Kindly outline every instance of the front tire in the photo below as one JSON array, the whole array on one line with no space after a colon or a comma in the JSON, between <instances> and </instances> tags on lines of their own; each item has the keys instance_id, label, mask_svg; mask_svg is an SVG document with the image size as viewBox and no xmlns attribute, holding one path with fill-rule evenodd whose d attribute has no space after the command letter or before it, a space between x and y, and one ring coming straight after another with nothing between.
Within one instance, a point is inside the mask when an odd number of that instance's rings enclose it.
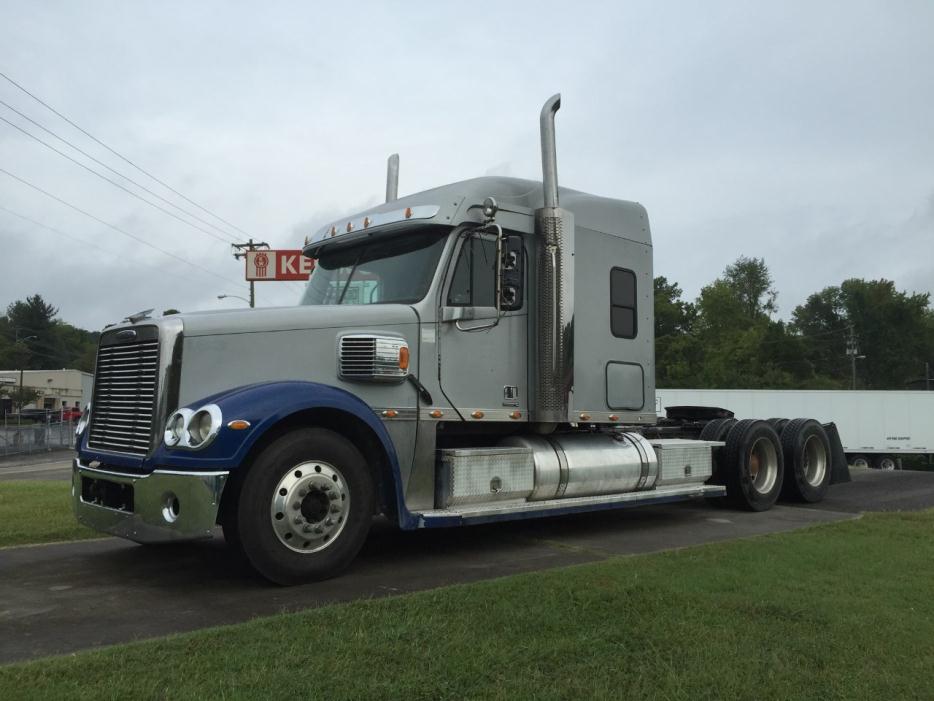
<instances>
[{"instance_id":1,"label":"front tire","mask_svg":"<svg viewBox=\"0 0 934 701\"><path fill-rule=\"evenodd\" d=\"M368 534L375 505L375 488L365 460L352 443L338 433L322 428L308 428L291 432L274 441L261 452L244 479L237 504L236 533L240 548L251 566L264 577L277 584L288 585L334 577L346 569L360 550Z\"/></svg>"}]
</instances>

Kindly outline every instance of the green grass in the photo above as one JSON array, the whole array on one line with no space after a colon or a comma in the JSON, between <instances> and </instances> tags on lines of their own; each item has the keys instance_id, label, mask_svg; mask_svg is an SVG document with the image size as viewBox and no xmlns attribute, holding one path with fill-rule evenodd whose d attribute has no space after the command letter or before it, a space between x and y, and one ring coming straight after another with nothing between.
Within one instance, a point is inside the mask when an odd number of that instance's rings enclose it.
<instances>
[{"instance_id":1,"label":"green grass","mask_svg":"<svg viewBox=\"0 0 934 701\"><path fill-rule=\"evenodd\" d=\"M102 535L76 523L71 501L71 482L35 480L31 481L0 481L0 547L100 537Z\"/></svg>"},{"instance_id":2,"label":"green grass","mask_svg":"<svg viewBox=\"0 0 934 701\"><path fill-rule=\"evenodd\" d=\"M860 699L934 698L934 512L869 515L861 519L796 532L652 555L634 557L391 598L335 606L87 653L0 668L0 698L175 699L239 698L342 699L612 699L635 698L698 699Z\"/></svg>"}]
</instances>

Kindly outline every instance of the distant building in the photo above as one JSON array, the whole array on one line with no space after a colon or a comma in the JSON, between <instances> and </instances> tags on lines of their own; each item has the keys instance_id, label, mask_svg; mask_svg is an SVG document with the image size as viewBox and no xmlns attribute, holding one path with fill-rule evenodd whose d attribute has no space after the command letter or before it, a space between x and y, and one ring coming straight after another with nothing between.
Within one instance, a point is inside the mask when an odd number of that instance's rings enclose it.
<instances>
[{"instance_id":1,"label":"distant building","mask_svg":"<svg viewBox=\"0 0 934 701\"><path fill-rule=\"evenodd\" d=\"M23 387L38 391L39 397L35 402L25 405L24 409L34 408L56 410L76 407L83 410L90 400L93 386L93 375L82 371L71 369L59 370L25 370L22 375ZM18 388L20 381L20 370L0 370L0 384L8 388ZM3 397L4 403L10 403L10 397Z\"/></svg>"}]
</instances>

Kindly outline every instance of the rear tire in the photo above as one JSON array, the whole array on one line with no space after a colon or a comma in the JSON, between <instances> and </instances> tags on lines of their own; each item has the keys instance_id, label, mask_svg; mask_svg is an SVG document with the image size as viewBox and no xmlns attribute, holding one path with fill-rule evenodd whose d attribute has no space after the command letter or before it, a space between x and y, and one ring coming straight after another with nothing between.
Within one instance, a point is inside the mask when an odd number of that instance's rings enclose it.
<instances>
[{"instance_id":1,"label":"rear tire","mask_svg":"<svg viewBox=\"0 0 934 701\"><path fill-rule=\"evenodd\" d=\"M830 483L832 459L830 442L821 424L812 419L799 419L788 421L781 434L781 440L784 463L784 480L783 497L811 503L821 502L825 496Z\"/></svg>"},{"instance_id":2,"label":"rear tire","mask_svg":"<svg viewBox=\"0 0 934 701\"><path fill-rule=\"evenodd\" d=\"M350 564L361 548L368 534L376 500L374 483L365 460L353 444L341 435L322 427L295 430L275 440L261 452L244 479L236 508L236 541L253 568L270 581L283 585L326 579L338 575Z\"/></svg>"},{"instance_id":3,"label":"rear tire","mask_svg":"<svg viewBox=\"0 0 934 701\"><path fill-rule=\"evenodd\" d=\"M872 465L868 458L864 455L859 454L850 457L848 462L852 467L859 468L867 469L872 467Z\"/></svg>"},{"instance_id":4,"label":"rear tire","mask_svg":"<svg viewBox=\"0 0 934 701\"><path fill-rule=\"evenodd\" d=\"M734 418L724 418L711 420L703 428L699 436L699 440L724 441L729 431L738 421ZM720 467L722 459L723 447L712 449L712 476L708 483L722 485L726 483ZM728 506L727 501L724 497L707 497L707 502L716 507L721 508Z\"/></svg>"},{"instance_id":5,"label":"rear tire","mask_svg":"<svg viewBox=\"0 0 934 701\"><path fill-rule=\"evenodd\" d=\"M894 471L897 467L896 459L891 456L887 455L880 455L875 457L873 464L873 468L884 471Z\"/></svg>"},{"instance_id":6,"label":"rear tire","mask_svg":"<svg viewBox=\"0 0 934 701\"><path fill-rule=\"evenodd\" d=\"M779 436L781 436L784 428L788 423L790 419L784 418L771 418L766 421L773 427L773 428Z\"/></svg>"},{"instance_id":7,"label":"rear tire","mask_svg":"<svg viewBox=\"0 0 934 701\"><path fill-rule=\"evenodd\" d=\"M727 497L733 506L754 511L764 511L770 509L777 500L783 485L784 469L781 445L777 434L767 421L747 419L737 422L729 431L723 454L722 466L726 482Z\"/></svg>"}]
</instances>

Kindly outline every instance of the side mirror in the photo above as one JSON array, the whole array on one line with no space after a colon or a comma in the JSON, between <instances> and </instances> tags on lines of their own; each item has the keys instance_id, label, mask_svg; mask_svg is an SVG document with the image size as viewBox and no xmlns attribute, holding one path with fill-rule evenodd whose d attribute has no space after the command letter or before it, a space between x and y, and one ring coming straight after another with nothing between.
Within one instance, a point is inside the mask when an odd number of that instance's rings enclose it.
<instances>
[{"instance_id":1,"label":"side mirror","mask_svg":"<svg viewBox=\"0 0 934 701\"><path fill-rule=\"evenodd\" d=\"M498 287L500 296L499 303L500 309L504 311L511 311L520 309L523 305L524 275L524 254L521 236L516 235L504 235L501 241L501 258L499 268L500 277Z\"/></svg>"}]
</instances>

